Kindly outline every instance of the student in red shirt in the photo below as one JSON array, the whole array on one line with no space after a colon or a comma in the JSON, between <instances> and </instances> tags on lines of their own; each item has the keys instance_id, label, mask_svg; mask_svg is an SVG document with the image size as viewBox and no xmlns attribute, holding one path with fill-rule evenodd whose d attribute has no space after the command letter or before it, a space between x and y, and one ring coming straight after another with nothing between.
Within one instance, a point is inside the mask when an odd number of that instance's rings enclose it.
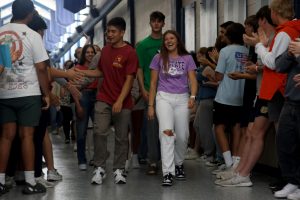
<instances>
[{"instance_id":1,"label":"student in red shirt","mask_svg":"<svg viewBox=\"0 0 300 200\"><path fill-rule=\"evenodd\" d=\"M126 25L125 20L119 16L110 20L107 25L107 31L106 33L109 44L103 48L97 70L87 70L83 71L86 76L91 77L98 77L103 76L103 81L97 93L97 101L95 105L94 138L94 161L95 169L93 177L91 181L94 184L102 184L103 179L106 177L105 166L108 155L107 148L107 141L108 131L110 127L110 122L113 122L115 130L115 153L113 165L115 182L117 184L126 184L126 179L124 173L125 163L127 158L128 144L128 126L129 126L131 110L133 106L132 98L130 93L135 75L138 67L138 59L135 50L122 39L125 33Z\"/></svg>"}]
</instances>

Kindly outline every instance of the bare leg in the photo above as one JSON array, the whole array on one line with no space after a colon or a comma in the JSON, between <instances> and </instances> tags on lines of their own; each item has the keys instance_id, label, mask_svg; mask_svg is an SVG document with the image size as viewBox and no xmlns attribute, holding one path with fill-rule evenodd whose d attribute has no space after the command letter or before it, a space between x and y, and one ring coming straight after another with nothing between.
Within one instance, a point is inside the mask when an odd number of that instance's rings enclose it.
<instances>
[{"instance_id":1,"label":"bare leg","mask_svg":"<svg viewBox=\"0 0 300 200\"><path fill-rule=\"evenodd\" d=\"M247 159L247 161L241 170L239 171L240 175L245 176L249 175L254 166L258 160L263 150L264 146L264 137L267 130L270 124L270 123L267 118L263 117L256 117L254 123L253 127L250 132L251 148L251 150L249 147L249 153Z\"/></svg>"},{"instance_id":2,"label":"bare leg","mask_svg":"<svg viewBox=\"0 0 300 200\"><path fill-rule=\"evenodd\" d=\"M24 171L34 171L34 156L35 158L34 145L33 139L34 131L34 127L28 127L20 126L19 129L19 133L21 141L22 158L23 158Z\"/></svg>"},{"instance_id":3,"label":"bare leg","mask_svg":"<svg viewBox=\"0 0 300 200\"><path fill-rule=\"evenodd\" d=\"M246 162L249 155L249 153L251 149L251 139L250 132L253 127L254 123L249 123L245 134L243 138L244 138L243 144L240 144L239 151L241 151L241 158L239 164L235 170L237 172L241 169L242 169Z\"/></svg>"},{"instance_id":4,"label":"bare leg","mask_svg":"<svg viewBox=\"0 0 300 200\"><path fill-rule=\"evenodd\" d=\"M11 148L11 144L16 134L16 124L14 123L5 123L7 124L3 124L1 128L0 141L0 173L5 173L9 157L10 150Z\"/></svg>"},{"instance_id":5,"label":"bare leg","mask_svg":"<svg viewBox=\"0 0 300 200\"><path fill-rule=\"evenodd\" d=\"M238 156L239 145L240 143L241 135L241 133L242 135L241 130L239 122L238 124L235 124L232 131L233 136L232 149L232 155L234 156Z\"/></svg>"},{"instance_id":6,"label":"bare leg","mask_svg":"<svg viewBox=\"0 0 300 200\"><path fill-rule=\"evenodd\" d=\"M49 136L48 131L47 129L46 132L46 133L44 137L43 144L43 153L46 163L48 170L53 170L55 169L54 166L53 154L52 143Z\"/></svg>"},{"instance_id":7,"label":"bare leg","mask_svg":"<svg viewBox=\"0 0 300 200\"><path fill-rule=\"evenodd\" d=\"M228 140L225 134L225 125L221 124L215 126L215 130L216 138L222 152L222 153L228 151L230 151Z\"/></svg>"}]
</instances>

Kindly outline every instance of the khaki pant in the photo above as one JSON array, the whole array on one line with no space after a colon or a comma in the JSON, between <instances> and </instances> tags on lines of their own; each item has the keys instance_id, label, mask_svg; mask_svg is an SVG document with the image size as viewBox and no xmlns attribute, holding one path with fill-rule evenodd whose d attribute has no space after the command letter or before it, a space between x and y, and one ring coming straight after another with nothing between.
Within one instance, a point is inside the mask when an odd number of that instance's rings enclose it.
<instances>
[{"instance_id":1,"label":"khaki pant","mask_svg":"<svg viewBox=\"0 0 300 200\"><path fill-rule=\"evenodd\" d=\"M96 167L101 167L105 170L106 161L108 153L107 150L107 137L110 132L108 131L110 127L111 121L113 122L115 130L115 143L113 169L124 169L128 151L128 128L130 120L131 111L128 109L122 109L120 113L112 113L112 106L104 102L97 101L95 105L94 128L94 163Z\"/></svg>"}]
</instances>

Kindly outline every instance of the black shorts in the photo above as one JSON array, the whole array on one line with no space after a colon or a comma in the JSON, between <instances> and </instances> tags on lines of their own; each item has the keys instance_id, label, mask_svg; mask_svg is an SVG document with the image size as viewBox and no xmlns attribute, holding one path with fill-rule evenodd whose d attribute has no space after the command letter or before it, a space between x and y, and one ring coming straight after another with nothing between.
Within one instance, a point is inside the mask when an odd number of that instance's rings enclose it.
<instances>
[{"instance_id":1,"label":"black shorts","mask_svg":"<svg viewBox=\"0 0 300 200\"><path fill-rule=\"evenodd\" d=\"M266 118L269 118L268 105L268 103L269 101L257 98L255 102L254 111L252 116L251 117L251 122L254 122L255 118L258 117L262 116Z\"/></svg>"},{"instance_id":2,"label":"black shorts","mask_svg":"<svg viewBox=\"0 0 300 200\"><path fill-rule=\"evenodd\" d=\"M40 95L36 95L38 96L30 96L14 98L6 99L0 99L0 124L11 123L15 123L19 125L19 126L23 126L34 127L38 125L40 120L42 103L42 99Z\"/></svg>"},{"instance_id":3,"label":"black shorts","mask_svg":"<svg viewBox=\"0 0 300 200\"><path fill-rule=\"evenodd\" d=\"M238 123L240 123L240 119L242 107L240 106L233 106L222 104L219 103L214 101L213 107L213 123L216 125L223 124L227 126L233 126Z\"/></svg>"},{"instance_id":4,"label":"black shorts","mask_svg":"<svg viewBox=\"0 0 300 200\"><path fill-rule=\"evenodd\" d=\"M252 117L254 112L254 102L256 95L256 80L252 80L246 79L245 82L244 92L243 99L243 104L241 113L240 124L241 127L248 127L248 123L251 122Z\"/></svg>"}]
</instances>

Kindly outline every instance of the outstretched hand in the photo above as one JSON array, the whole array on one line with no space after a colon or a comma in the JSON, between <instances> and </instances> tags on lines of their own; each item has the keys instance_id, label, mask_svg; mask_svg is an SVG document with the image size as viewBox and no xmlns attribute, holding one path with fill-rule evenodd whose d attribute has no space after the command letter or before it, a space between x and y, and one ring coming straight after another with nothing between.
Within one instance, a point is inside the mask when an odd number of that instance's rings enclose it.
<instances>
[{"instance_id":1,"label":"outstretched hand","mask_svg":"<svg viewBox=\"0 0 300 200\"><path fill-rule=\"evenodd\" d=\"M76 68L72 68L72 69L67 70L68 78L69 80L78 81L82 80L84 76L84 72L83 71L85 70L81 70Z\"/></svg>"}]
</instances>

